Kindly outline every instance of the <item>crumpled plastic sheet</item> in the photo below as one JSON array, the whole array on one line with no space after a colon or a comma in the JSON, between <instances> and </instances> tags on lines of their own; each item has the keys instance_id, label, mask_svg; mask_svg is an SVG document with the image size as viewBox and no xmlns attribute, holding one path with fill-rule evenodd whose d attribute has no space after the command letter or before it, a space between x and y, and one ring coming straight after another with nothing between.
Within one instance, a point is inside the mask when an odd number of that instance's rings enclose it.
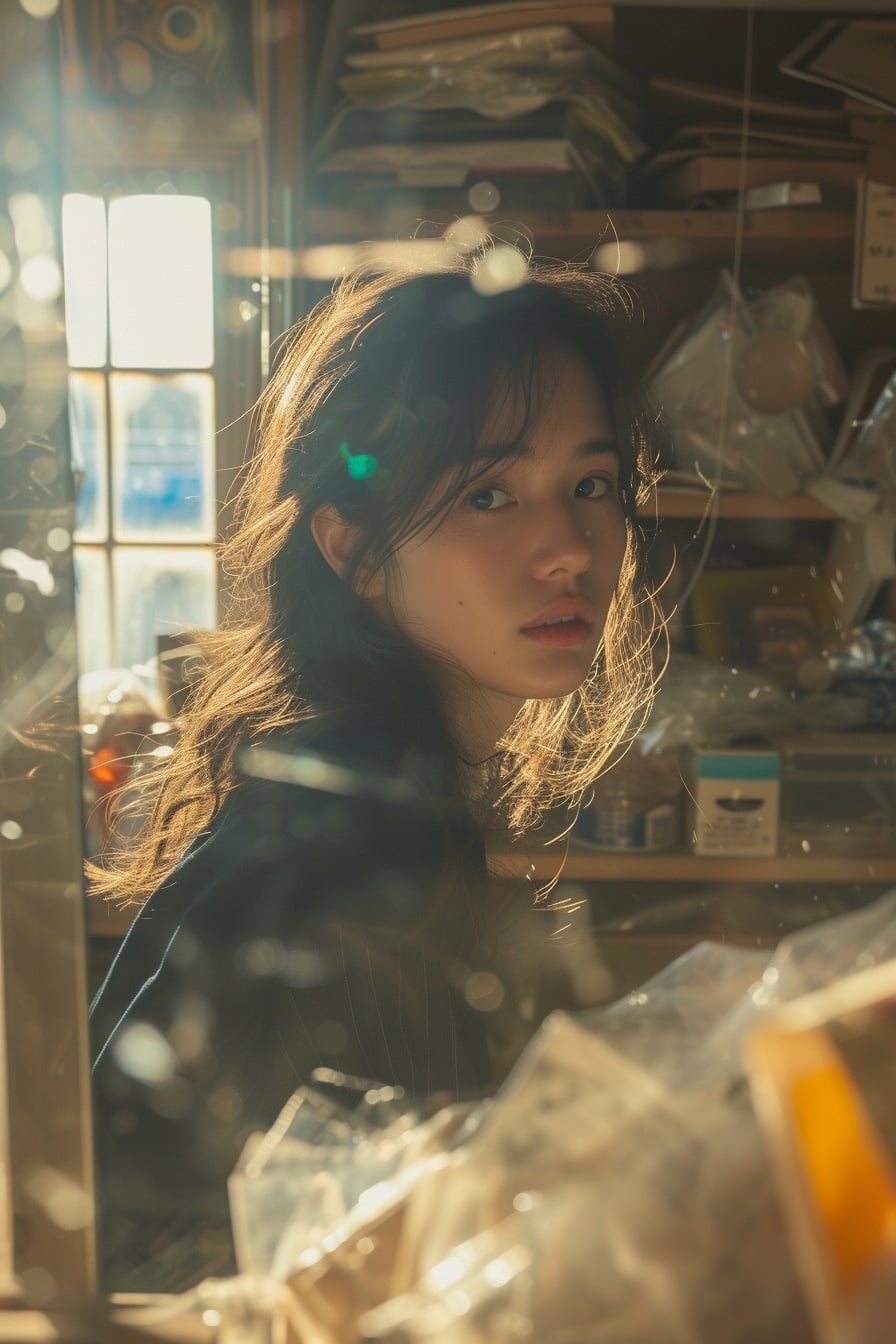
<instances>
[{"instance_id":1,"label":"crumpled plastic sheet","mask_svg":"<svg viewBox=\"0 0 896 1344\"><path fill-rule=\"evenodd\" d=\"M634 749L644 755L657 752L667 752L684 747L699 747L772 734L808 731L849 731L865 723L865 708L848 696L826 693L795 695L772 673L763 668L748 666L741 668L719 665L699 656L675 652L670 658L649 717L635 742Z\"/></svg>"},{"instance_id":2,"label":"crumpled plastic sheet","mask_svg":"<svg viewBox=\"0 0 896 1344\"><path fill-rule=\"evenodd\" d=\"M868 414L852 448L837 466L835 474L846 479L870 483L884 492L891 493L896 482L896 375L892 375Z\"/></svg>"},{"instance_id":3,"label":"crumpled plastic sheet","mask_svg":"<svg viewBox=\"0 0 896 1344\"><path fill-rule=\"evenodd\" d=\"M324 1344L355 1340L476 1342L530 1337L551 1344L808 1344L811 1334L765 1147L753 1111L742 1058L743 1039L764 1013L834 980L896 957L896 890L870 906L790 934L772 953L701 943L625 999L575 1017L556 1012L540 1029L494 1099L448 1109L426 1120L411 1106L378 1129L370 1117L327 1113L328 1103L306 1091L295 1097L277 1126L242 1161L232 1180L232 1204L241 1270L275 1276L291 1285L309 1338Z\"/></svg>"}]
</instances>

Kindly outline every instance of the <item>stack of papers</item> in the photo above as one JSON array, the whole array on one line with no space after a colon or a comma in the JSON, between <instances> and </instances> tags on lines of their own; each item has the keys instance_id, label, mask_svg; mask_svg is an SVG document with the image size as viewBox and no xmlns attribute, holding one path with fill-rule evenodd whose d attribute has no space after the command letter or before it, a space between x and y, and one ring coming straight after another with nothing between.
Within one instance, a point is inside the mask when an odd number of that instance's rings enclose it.
<instances>
[{"instance_id":1,"label":"stack of papers","mask_svg":"<svg viewBox=\"0 0 896 1344\"><path fill-rule=\"evenodd\" d=\"M632 183L631 199L636 205L662 209L733 208L742 189L746 194L745 206L760 209L783 205L820 205L836 209L853 207L857 182L864 170L868 144L853 136L844 107L753 95L748 123L743 123L740 95L734 91L658 76L648 81L655 123L667 129L658 151L641 163Z\"/></svg>"},{"instance_id":2,"label":"stack of papers","mask_svg":"<svg viewBox=\"0 0 896 1344\"><path fill-rule=\"evenodd\" d=\"M599 5L519 2L443 11L354 28L339 87L345 97L315 148L313 193L316 204L378 209L390 206L455 209L463 213L512 209L581 208L622 203L629 170L648 150L638 132L640 88L597 41L611 39L613 11Z\"/></svg>"}]
</instances>

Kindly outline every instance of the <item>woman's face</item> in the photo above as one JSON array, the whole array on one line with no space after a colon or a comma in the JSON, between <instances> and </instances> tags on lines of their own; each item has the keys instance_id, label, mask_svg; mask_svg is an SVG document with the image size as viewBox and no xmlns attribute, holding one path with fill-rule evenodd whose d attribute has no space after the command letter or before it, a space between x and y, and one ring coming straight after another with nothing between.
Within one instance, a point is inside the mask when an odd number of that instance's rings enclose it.
<instances>
[{"instance_id":1,"label":"woman's face","mask_svg":"<svg viewBox=\"0 0 896 1344\"><path fill-rule=\"evenodd\" d=\"M556 698L576 690L587 676L600 641L626 549L627 530L618 494L619 455L604 396L580 356L560 346L542 355L538 372L545 394L525 437L526 452L466 488L435 531L412 538L397 550L388 565L384 610L422 650L461 666L467 678L445 674L448 705L462 716L470 706L469 678L481 694L475 699L500 737L526 698ZM481 446L485 450L515 441L523 410L517 397L498 396L486 420Z\"/></svg>"}]
</instances>

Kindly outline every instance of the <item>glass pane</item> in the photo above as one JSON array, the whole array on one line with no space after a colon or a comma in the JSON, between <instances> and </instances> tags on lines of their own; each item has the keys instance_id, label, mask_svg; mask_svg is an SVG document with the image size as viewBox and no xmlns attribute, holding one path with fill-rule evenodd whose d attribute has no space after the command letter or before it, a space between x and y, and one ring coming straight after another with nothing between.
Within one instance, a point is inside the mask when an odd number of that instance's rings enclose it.
<instances>
[{"instance_id":1,"label":"glass pane","mask_svg":"<svg viewBox=\"0 0 896 1344\"><path fill-rule=\"evenodd\" d=\"M72 373L69 378L69 415L72 461L76 493L76 510L75 541L102 542L108 538L108 477L106 411L106 380L103 374Z\"/></svg>"},{"instance_id":2,"label":"glass pane","mask_svg":"<svg viewBox=\"0 0 896 1344\"><path fill-rule=\"evenodd\" d=\"M112 659L110 615L110 589L108 556L104 549L78 546L74 550L75 582L75 601L79 674L110 668Z\"/></svg>"},{"instance_id":3,"label":"glass pane","mask_svg":"<svg viewBox=\"0 0 896 1344\"><path fill-rule=\"evenodd\" d=\"M116 540L135 541L186 540L212 541L215 535L213 378L200 374L169 376L112 374L110 380L113 469L113 529Z\"/></svg>"},{"instance_id":4,"label":"glass pane","mask_svg":"<svg viewBox=\"0 0 896 1344\"><path fill-rule=\"evenodd\" d=\"M156 656L157 635L213 627L217 620L216 566L212 549L140 548L117 547L113 554L114 598L118 665L128 667L143 663Z\"/></svg>"},{"instance_id":5,"label":"glass pane","mask_svg":"<svg viewBox=\"0 0 896 1344\"><path fill-rule=\"evenodd\" d=\"M69 364L80 367L103 367L107 357L107 245L105 203L101 198L69 193L63 198L62 223L66 337Z\"/></svg>"},{"instance_id":6,"label":"glass pane","mask_svg":"<svg viewBox=\"0 0 896 1344\"><path fill-rule=\"evenodd\" d=\"M109 262L111 362L119 368L208 368L214 360L211 207L207 198L180 196L130 196L111 201L109 209Z\"/></svg>"}]
</instances>

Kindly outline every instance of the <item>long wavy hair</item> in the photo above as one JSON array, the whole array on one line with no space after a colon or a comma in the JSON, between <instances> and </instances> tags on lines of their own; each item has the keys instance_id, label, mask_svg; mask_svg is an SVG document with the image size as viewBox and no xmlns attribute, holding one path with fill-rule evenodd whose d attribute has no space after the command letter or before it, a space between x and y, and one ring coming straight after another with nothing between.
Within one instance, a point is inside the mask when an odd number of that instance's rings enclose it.
<instances>
[{"instance_id":1,"label":"long wavy hair","mask_svg":"<svg viewBox=\"0 0 896 1344\"><path fill-rule=\"evenodd\" d=\"M427 273L355 274L345 279L284 339L273 375L255 408L255 446L237 502L237 526L221 553L231 595L221 628L205 638L206 669L190 700L177 747L152 790L152 806L140 837L108 865L91 870L93 890L128 903L144 901L211 821L237 780L237 753L246 745L294 725L348 711L374 714L400 738L439 761L451 788L463 795L461 763L438 694L432 663L402 632L378 618L356 590L362 572L388 563L398 546L438 523L463 488L495 467L473 453L496 395L507 387L522 396L516 443L520 445L547 389L540 381L543 351L559 345L580 355L604 392L620 452L620 498L628 533L625 558L597 657L582 688L560 699L527 701L499 746L491 801L511 830L526 830L557 804L576 804L647 709L654 680L652 649L657 609L644 579L637 508L656 478L652 420L626 354L629 307L621 287L581 265L531 266L525 283L494 295L477 292L468 265ZM341 580L324 560L311 532L311 519L326 504L359 530Z\"/></svg>"}]
</instances>

